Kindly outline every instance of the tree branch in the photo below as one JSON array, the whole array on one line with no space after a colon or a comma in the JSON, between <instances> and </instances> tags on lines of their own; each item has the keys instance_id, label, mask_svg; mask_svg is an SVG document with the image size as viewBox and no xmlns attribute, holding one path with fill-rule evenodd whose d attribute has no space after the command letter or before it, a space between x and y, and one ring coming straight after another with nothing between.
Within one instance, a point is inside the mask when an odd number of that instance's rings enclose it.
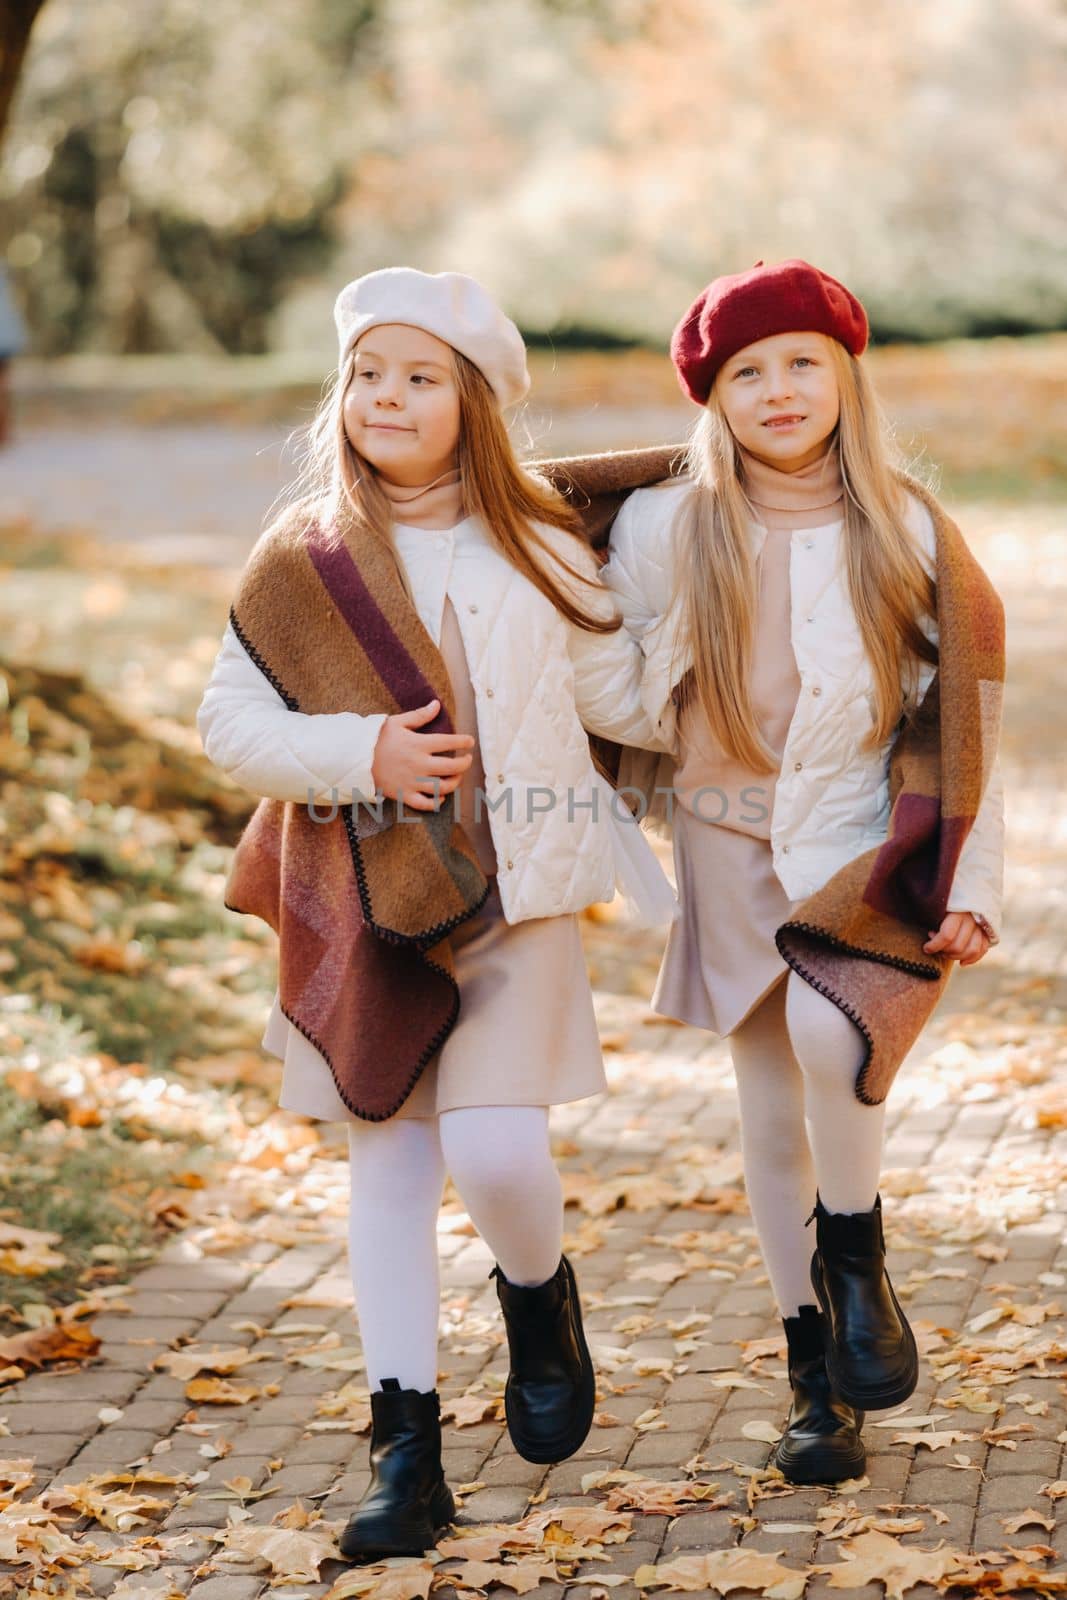
<instances>
[{"instance_id":1,"label":"tree branch","mask_svg":"<svg viewBox=\"0 0 1067 1600\"><path fill-rule=\"evenodd\" d=\"M6 127L15 91L24 61L31 30L45 0L0 0L0 142Z\"/></svg>"}]
</instances>

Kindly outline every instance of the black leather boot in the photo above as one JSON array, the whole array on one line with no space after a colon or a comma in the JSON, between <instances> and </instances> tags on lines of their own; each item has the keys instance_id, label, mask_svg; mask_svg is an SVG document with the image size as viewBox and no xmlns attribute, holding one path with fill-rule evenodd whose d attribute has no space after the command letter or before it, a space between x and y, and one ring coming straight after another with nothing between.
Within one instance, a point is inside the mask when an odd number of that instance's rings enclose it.
<instances>
[{"instance_id":1,"label":"black leather boot","mask_svg":"<svg viewBox=\"0 0 1067 1600\"><path fill-rule=\"evenodd\" d=\"M789 1378L793 1393L793 1402L786 1430L775 1449L774 1462L789 1481L796 1483L834 1483L861 1476L865 1468L866 1452L859 1433L864 1413L855 1411L835 1394L825 1371L825 1320L815 1305L803 1305L797 1316L783 1320L787 1340Z\"/></svg>"},{"instance_id":2,"label":"black leather boot","mask_svg":"<svg viewBox=\"0 0 1067 1600\"><path fill-rule=\"evenodd\" d=\"M918 1376L918 1355L914 1337L886 1272L880 1195L869 1213L831 1214L816 1199L817 1248L811 1261L811 1282L826 1320L826 1366L831 1385L846 1403L870 1411L898 1406L914 1392Z\"/></svg>"},{"instance_id":3,"label":"black leather boot","mask_svg":"<svg viewBox=\"0 0 1067 1600\"><path fill-rule=\"evenodd\" d=\"M564 1255L554 1276L541 1286L525 1287L510 1284L498 1266L492 1271L505 1321L510 1357L510 1371L504 1396L508 1431L516 1449L523 1458L534 1463L556 1463L578 1451L591 1429L595 1406L595 1375L584 1335L577 1286L573 1269Z\"/></svg>"},{"instance_id":4,"label":"black leather boot","mask_svg":"<svg viewBox=\"0 0 1067 1600\"><path fill-rule=\"evenodd\" d=\"M340 1550L350 1561L421 1554L435 1545L439 1531L452 1521L455 1511L453 1497L445 1481L441 1461L440 1401L437 1391L401 1390L397 1379L385 1379L381 1391L372 1393L371 1483L339 1538Z\"/></svg>"}]
</instances>

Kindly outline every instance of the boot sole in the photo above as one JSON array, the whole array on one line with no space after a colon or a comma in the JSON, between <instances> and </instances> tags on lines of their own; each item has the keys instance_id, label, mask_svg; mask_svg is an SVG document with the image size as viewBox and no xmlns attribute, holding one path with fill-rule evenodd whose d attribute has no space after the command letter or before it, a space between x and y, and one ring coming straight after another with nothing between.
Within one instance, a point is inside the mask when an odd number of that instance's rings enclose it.
<instances>
[{"instance_id":1,"label":"boot sole","mask_svg":"<svg viewBox=\"0 0 1067 1600\"><path fill-rule=\"evenodd\" d=\"M443 1495L439 1495L431 1508L431 1520L405 1523L396 1517L384 1517L374 1521L367 1519L366 1526L350 1533L345 1529L338 1540L342 1556L351 1561L360 1562L391 1557L420 1556L435 1546L441 1534L454 1520L456 1505L446 1485Z\"/></svg>"},{"instance_id":2,"label":"boot sole","mask_svg":"<svg viewBox=\"0 0 1067 1600\"><path fill-rule=\"evenodd\" d=\"M866 1451L861 1441L851 1453L831 1449L802 1451L792 1458L778 1446L772 1459L787 1481L800 1484L835 1483L862 1476L866 1466Z\"/></svg>"},{"instance_id":3,"label":"boot sole","mask_svg":"<svg viewBox=\"0 0 1067 1600\"><path fill-rule=\"evenodd\" d=\"M830 1330L831 1324L828 1300L819 1268L819 1256L817 1250L812 1257L810 1274L813 1290L826 1320L827 1332L825 1359L828 1378L842 1400L854 1408L866 1411L892 1408L910 1397L918 1383L918 1354L914 1335L899 1303L891 1282L886 1279L890 1296L905 1332L905 1350L907 1365L903 1374L891 1383L862 1389L850 1384L843 1377L836 1361L836 1350Z\"/></svg>"},{"instance_id":4,"label":"boot sole","mask_svg":"<svg viewBox=\"0 0 1067 1600\"><path fill-rule=\"evenodd\" d=\"M569 1458L581 1447L590 1432L595 1411L595 1373L585 1336L576 1281L570 1270L571 1288L579 1308L578 1334L582 1360L582 1371L575 1404L575 1419L567 1431L552 1441L533 1440L523 1433L513 1413L510 1385L505 1389L505 1412L508 1431L514 1448L522 1458L534 1464L554 1464Z\"/></svg>"}]
</instances>

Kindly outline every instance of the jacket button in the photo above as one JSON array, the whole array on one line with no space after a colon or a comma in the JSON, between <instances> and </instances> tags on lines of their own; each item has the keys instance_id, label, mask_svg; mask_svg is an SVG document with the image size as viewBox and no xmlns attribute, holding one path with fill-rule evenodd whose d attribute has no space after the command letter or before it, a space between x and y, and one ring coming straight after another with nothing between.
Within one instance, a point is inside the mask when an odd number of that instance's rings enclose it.
<instances>
[{"instance_id":1,"label":"jacket button","mask_svg":"<svg viewBox=\"0 0 1067 1600\"><path fill-rule=\"evenodd\" d=\"M496 776L497 782L504 782L504 772L498 772Z\"/></svg>"},{"instance_id":2,"label":"jacket button","mask_svg":"<svg viewBox=\"0 0 1067 1600\"><path fill-rule=\"evenodd\" d=\"M468 608L471 613L477 613L479 609L477 603L471 603Z\"/></svg>"},{"instance_id":3,"label":"jacket button","mask_svg":"<svg viewBox=\"0 0 1067 1600\"><path fill-rule=\"evenodd\" d=\"M799 761L795 763L794 770L797 771L801 771L802 769L803 763Z\"/></svg>"},{"instance_id":4,"label":"jacket button","mask_svg":"<svg viewBox=\"0 0 1067 1600\"><path fill-rule=\"evenodd\" d=\"M487 698L494 698L494 691L492 687L487 687L486 692Z\"/></svg>"},{"instance_id":5,"label":"jacket button","mask_svg":"<svg viewBox=\"0 0 1067 1600\"><path fill-rule=\"evenodd\" d=\"M783 853L789 853L790 847L787 843L782 847Z\"/></svg>"},{"instance_id":6,"label":"jacket button","mask_svg":"<svg viewBox=\"0 0 1067 1600\"><path fill-rule=\"evenodd\" d=\"M812 690L813 696L817 697L821 695L821 687L815 686ZM488 693L492 693L491 689Z\"/></svg>"},{"instance_id":7,"label":"jacket button","mask_svg":"<svg viewBox=\"0 0 1067 1600\"><path fill-rule=\"evenodd\" d=\"M509 870L513 869L513 861L509 858L506 863L507 869Z\"/></svg>"}]
</instances>

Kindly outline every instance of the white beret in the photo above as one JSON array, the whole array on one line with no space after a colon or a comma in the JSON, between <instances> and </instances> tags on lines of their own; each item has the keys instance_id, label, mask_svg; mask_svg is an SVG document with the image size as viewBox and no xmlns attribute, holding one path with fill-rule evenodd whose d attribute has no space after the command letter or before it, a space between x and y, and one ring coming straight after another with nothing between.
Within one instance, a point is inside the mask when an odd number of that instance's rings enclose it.
<instances>
[{"instance_id":1,"label":"white beret","mask_svg":"<svg viewBox=\"0 0 1067 1600\"><path fill-rule=\"evenodd\" d=\"M452 346L474 363L488 380L502 408L523 398L530 386L524 341L517 327L498 307L483 287L473 278L453 271L430 274L404 266L373 271L346 284L337 297L333 311L339 339L338 369L342 371L351 350L366 331L382 324L402 324L424 329Z\"/></svg>"}]
</instances>

